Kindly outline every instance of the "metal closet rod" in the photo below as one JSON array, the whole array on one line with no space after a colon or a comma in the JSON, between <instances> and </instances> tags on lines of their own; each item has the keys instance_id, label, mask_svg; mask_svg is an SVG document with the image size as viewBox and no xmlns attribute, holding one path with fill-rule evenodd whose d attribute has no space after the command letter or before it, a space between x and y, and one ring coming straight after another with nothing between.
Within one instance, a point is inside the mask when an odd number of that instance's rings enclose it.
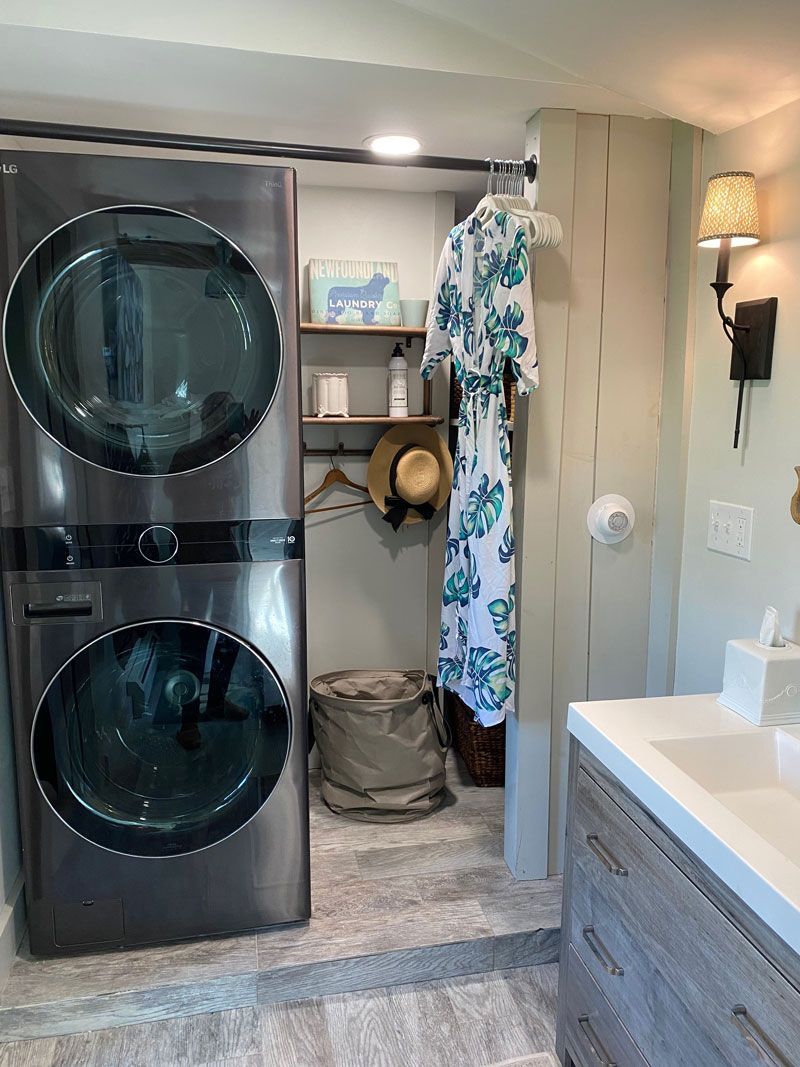
<instances>
[{"instance_id":1,"label":"metal closet rod","mask_svg":"<svg viewBox=\"0 0 800 1067\"><path fill-rule=\"evenodd\" d=\"M0 119L0 134L17 137L45 138L147 147L241 154L278 158L315 160L356 164L408 167L461 171L489 172L492 164L488 159L426 155L395 157L378 156L367 148L352 148L226 138L212 138L190 135L139 131L125 129L7 119ZM533 156L524 162L526 178L532 183L537 174L537 159Z\"/></svg>"},{"instance_id":2,"label":"metal closet rod","mask_svg":"<svg viewBox=\"0 0 800 1067\"><path fill-rule=\"evenodd\" d=\"M309 448L304 440L303 445L303 453L304 457L313 457L317 456L332 457L365 456L371 456L375 449L357 449L345 448L341 442L335 448Z\"/></svg>"}]
</instances>

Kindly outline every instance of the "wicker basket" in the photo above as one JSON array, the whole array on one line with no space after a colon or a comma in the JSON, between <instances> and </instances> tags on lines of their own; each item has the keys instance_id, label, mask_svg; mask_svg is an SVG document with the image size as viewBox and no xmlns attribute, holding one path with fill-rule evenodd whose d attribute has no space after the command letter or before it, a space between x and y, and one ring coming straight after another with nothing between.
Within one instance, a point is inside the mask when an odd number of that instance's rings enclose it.
<instances>
[{"instance_id":1,"label":"wicker basket","mask_svg":"<svg viewBox=\"0 0 800 1067\"><path fill-rule=\"evenodd\" d=\"M505 402L508 422L513 426L515 420L516 410L517 386L517 381L510 367L507 362L504 372L503 382Z\"/></svg>"},{"instance_id":2,"label":"wicker basket","mask_svg":"<svg viewBox=\"0 0 800 1067\"><path fill-rule=\"evenodd\" d=\"M505 721L493 727L483 727L475 723L473 711L465 705L457 695L445 689L444 694L445 708L453 725L455 746L462 758L475 784L481 787L496 787L505 785L505 750L506 728Z\"/></svg>"}]
</instances>

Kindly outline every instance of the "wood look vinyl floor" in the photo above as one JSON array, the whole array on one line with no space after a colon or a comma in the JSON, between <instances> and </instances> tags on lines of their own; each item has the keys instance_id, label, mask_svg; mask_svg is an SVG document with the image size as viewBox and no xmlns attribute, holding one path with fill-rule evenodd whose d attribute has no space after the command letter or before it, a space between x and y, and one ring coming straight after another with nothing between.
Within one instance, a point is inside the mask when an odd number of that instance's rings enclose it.
<instances>
[{"instance_id":1,"label":"wood look vinyl floor","mask_svg":"<svg viewBox=\"0 0 800 1067\"><path fill-rule=\"evenodd\" d=\"M318 775L311 776L312 919L305 924L231 936L60 958L33 958L23 946L0 993L0 1042L51 1037L193 1015L221 1019L224 1012L366 990L549 964L559 957L561 879L516 883L503 861L503 789L477 789L454 754L448 761L448 796L445 804L432 815L412 823L384 825L354 822L333 814L320 800ZM276 1007L276 1040L286 1041L290 1019L305 1018L297 1007L288 1014ZM194 1034L192 1019L183 1019L174 1033ZM375 1001L366 995L361 1009L368 1013ZM511 978L497 986L510 996ZM250 1055L246 1050L217 1057ZM0 1066L7 1063L0 1043ZM329 1019L325 1033L336 1034Z\"/></svg>"},{"instance_id":2,"label":"wood look vinyl floor","mask_svg":"<svg viewBox=\"0 0 800 1067\"><path fill-rule=\"evenodd\" d=\"M501 1067L559 1067L553 1048L558 966L553 964L417 984L405 985L135 1025L59 1037L0 1045L0 1067Z\"/></svg>"}]
</instances>

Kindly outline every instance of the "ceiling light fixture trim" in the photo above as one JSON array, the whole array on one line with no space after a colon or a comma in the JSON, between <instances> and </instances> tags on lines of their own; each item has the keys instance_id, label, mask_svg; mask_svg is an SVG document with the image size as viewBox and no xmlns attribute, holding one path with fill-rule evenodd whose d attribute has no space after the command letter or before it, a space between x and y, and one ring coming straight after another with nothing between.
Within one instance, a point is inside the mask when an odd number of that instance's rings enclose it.
<instances>
[{"instance_id":1,"label":"ceiling light fixture trim","mask_svg":"<svg viewBox=\"0 0 800 1067\"><path fill-rule=\"evenodd\" d=\"M418 138L412 135L395 133L373 135L365 139L363 144L377 154L394 156L413 155L420 151L422 145Z\"/></svg>"}]
</instances>

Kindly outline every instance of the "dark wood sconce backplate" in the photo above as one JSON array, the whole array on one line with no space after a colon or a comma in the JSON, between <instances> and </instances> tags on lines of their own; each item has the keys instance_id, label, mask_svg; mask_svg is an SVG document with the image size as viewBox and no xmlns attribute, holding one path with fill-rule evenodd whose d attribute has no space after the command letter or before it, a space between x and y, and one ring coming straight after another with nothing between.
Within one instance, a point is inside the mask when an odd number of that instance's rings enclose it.
<instances>
[{"instance_id":1,"label":"dark wood sconce backplate","mask_svg":"<svg viewBox=\"0 0 800 1067\"><path fill-rule=\"evenodd\" d=\"M776 297L737 302L734 321L737 326L749 327L745 330L737 331L737 340L743 352L745 363L745 372L743 376L739 353L733 345L732 350L730 379L735 381L746 380L769 380L771 376L773 347L778 299Z\"/></svg>"}]
</instances>

